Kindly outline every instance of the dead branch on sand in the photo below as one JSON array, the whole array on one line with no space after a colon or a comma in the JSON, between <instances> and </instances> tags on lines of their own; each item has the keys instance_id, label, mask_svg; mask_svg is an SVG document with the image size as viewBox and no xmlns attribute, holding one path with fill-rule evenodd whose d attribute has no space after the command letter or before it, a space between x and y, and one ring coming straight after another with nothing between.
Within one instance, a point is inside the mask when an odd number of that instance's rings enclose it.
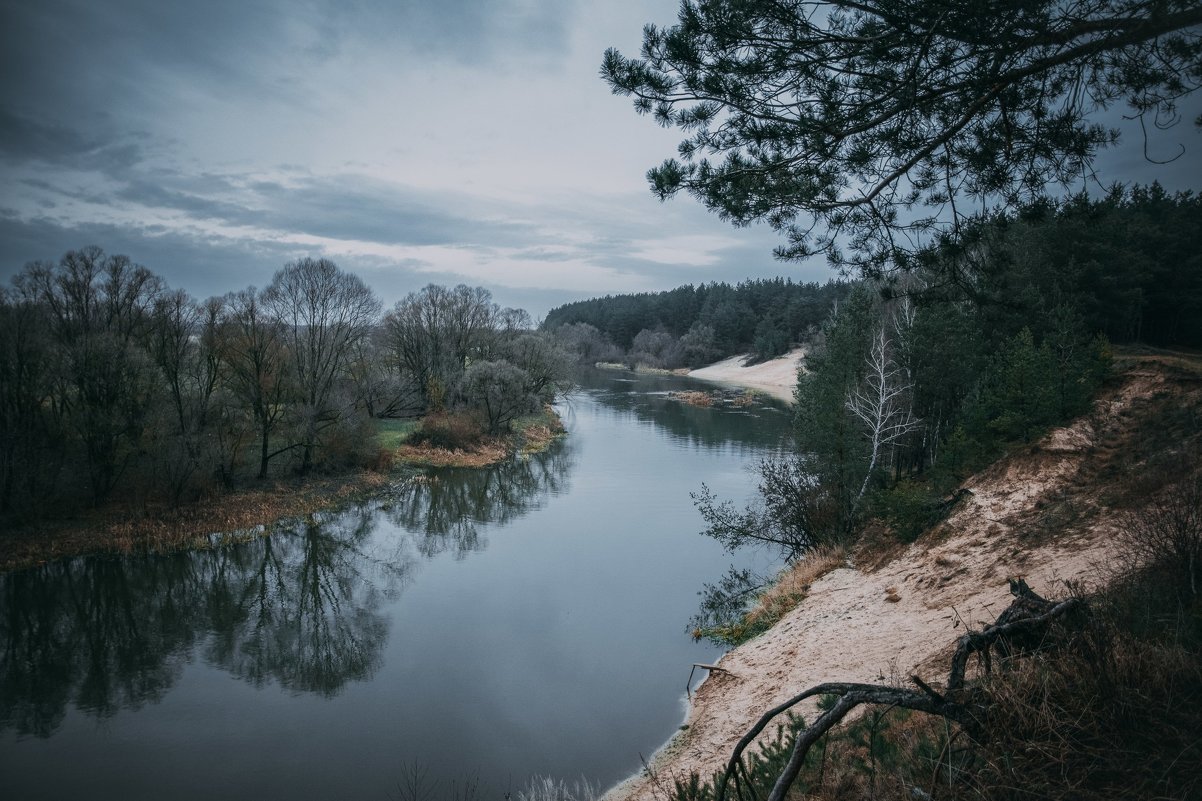
<instances>
[{"instance_id":1,"label":"dead branch on sand","mask_svg":"<svg viewBox=\"0 0 1202 801\"><path fill-rule=\"evenodd\" d=\"M767 711L737 744L724 770L717 789L716 801L725 801L727 788L732 782L740 800L747 769L742 758L744 751L775 718L807 699L818 696L833 696L838 700L812 723L799 732L789 759L774 785L767 801L782 801L797 777L811 748L831 729L860 705L880 705L904 708L940 717L958 724L974 740L984 739L984 724L990 700L983 690L965 687L965 676L970 656L979 655L985 672L991 670L991 653L995 650L1005 656L1037 647L1050 624L1056 619L1084 603L1079 597L1052 602L1037 595L1020 579L1010 582L1015 599L998 617L994 623L978 631L971 631L959 637L943 693L938 692L916 675L910 678L918 689L867 684L834 682L816 685Z\"/></svg>"}]
</instances>

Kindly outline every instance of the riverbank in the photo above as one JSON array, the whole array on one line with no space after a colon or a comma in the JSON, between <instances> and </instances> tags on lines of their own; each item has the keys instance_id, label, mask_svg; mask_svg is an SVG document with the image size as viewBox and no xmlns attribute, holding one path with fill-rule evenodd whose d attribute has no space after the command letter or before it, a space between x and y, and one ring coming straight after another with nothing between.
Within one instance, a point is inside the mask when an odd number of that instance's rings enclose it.
<instances>
[{"instance_id":1,"label":"riverbank","mask_svg":"<svg viewBox=\"0 0 1202 801\"><path fill-rule=\"evenodd\" d=\"M467 446L459 448L439 447L428 443L412 444L407 441L409 434L417 430L417 425L386 452L391 463L417 468L430 467L455 467L478 468L494 465L513 457L543 452L558 438L566 433L561 419L552 407L548 406L542 412L520 418L513 422L510 432L497 436L486 436Z\"/></svg>"},{"instance_id":2,"label":"riverbank","mask_svg":"<svg viewBox=\"0 0 1202 801\"><path fill-rule=\"evenodd\" d=\"M795 348L782 356L753 365L745 365L748 355L737 355L687 373L689 377L724 385L754 389L788 403L792 403L799 369L808 349L804 346Z\"/></svg>"},{"instance_id":3,"label":"riverbank","mask_svg":"<svg viewBox=\"0 0 1202 801\"><path fill-rule=\"evenodd\" d=\"M215 533L263 531L281 519L303 516L385 492L406 477L402 473L364 470L340 476L280 479L261 486L241 489L175 507L157 504L139 508L126 504L111 504L101 509L87 511L74 518L30 525L0 535L0 572L19 569L63 558L100 553L123 554L139 552L208 547Z\"/></svg>"},{"instance_id":4,"label":"riverbank","mask_svg":"<svg viewBox=\"0 0 1202 801\"><path fill-rule=\"evenodd\" d=\"M384 420L379 434L381 450L374 469L362 469L338 475L278 478L264 484L241 488L175 507L165 504L110 503L103 508L85 511L67 519L45 521L0 532L0 572L24 568L63 558L101 553L121 554L210 547L219 533L265 533L279 520L309 515L389 491L427 467L489 467L510 458L543 451L566 432L557 414L549 407L542 412L516 420L510 434L485 438L471 448L453 450L405 444L405 439L418 425L395 426Z\"/></svg>"},{"instance_id":5,"label":"riverbank","mask_svg":"<svg viewBox=\"0 0 1202 801\"><path fill-rule=\"evenodd\" d=\"M676 782L697 773L704 781L722 768L737 742L764 711L814 685L829 681L897 683L914 674L932 682L946 673L948 657L957 635L991 621L1010 603L1007 578L1021 575L1035 591L1050 597L1063 596L1067 580L1094 587L1103 585L1115 574L1115 539L1121 511L1152 497L1159 488L1149 483L1152 471L1134 471L1141 460L1153 461L1165 444L1152 435L1173 410L1202 408L1202 393L1196 375L1186 376L1160 364L1135 364L1096 403L1092 413L995 463L963 484L968 491L946 519L905 547L886 533L867 534L847 565L833 570L808 585L802 602L765 633L728 652L693 695L684 727L651 759L648 769L609 791L605 801L662 800ZM800 710L812 719L814 706Z\"/></svg>"}]
</instances>

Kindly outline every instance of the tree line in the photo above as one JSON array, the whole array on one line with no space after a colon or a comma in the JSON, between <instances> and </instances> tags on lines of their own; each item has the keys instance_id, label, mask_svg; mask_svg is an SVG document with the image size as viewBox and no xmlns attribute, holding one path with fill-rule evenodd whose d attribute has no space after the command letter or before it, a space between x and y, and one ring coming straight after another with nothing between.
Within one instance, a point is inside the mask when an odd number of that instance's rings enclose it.
<instances>
[{"instance_id":1,"label":"tree line","mask_svg":"<svg viewBox=\"0 0 1202 801\"><path fill-rule=\"evenodd\" d=\"M739 353L750 353L759 361L783 354L795 343L804 339L821 324L833 302L847 294L849 282L796 283L786 278L746 280L733 286L727 283L693 284L662 292L614 295L566 304L551 310L543 323L544 330L561 329L560 336L577 344L576 351L599 355L598 360L623 360L660 368L694 367Z\"/></svg>"},{"instance_id":2,"label":"tree line","mask_svg":"<svg viewBox=\"0 0 1202 801\"><path fill-rule=\"evenodd\" d=\"M407 296L387 312L365 282L326 259L303 258L280 269L268 284L198 301L129 258L89 247L67 253L57 262L30 262L0 294L0 517L17 520L119 497L137 502L161 500L177 503L289 470L301 474L371 463L378 455L373 418L456 413L483 432L502 433L516 416L538 409L565 382L573 357L535 328L525 311L500 308L484 288L428 286Z\"/></svg>"}]
</instances>

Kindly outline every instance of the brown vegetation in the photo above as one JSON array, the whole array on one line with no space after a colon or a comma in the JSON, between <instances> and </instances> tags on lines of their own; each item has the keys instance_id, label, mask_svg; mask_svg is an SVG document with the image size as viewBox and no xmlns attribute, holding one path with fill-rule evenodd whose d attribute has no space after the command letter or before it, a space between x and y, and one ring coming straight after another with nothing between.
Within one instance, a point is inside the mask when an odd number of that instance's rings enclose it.
<instances>
[{"instance_id":1,"label":"brown vegetation","mask_svg":"<svg viewBox=\"0 0 1202 801\"><path fill-rule=\"evenodd\" d=\"M814 583L828 573L845 565L848 554L843 546L827 544L816 547L797 563L781 572L773 584L760 595L746 616L746 622L753 628L766 627L772 625L803 602Z\"/></svg>"},{"instance_id":2,"label":"brown vegetation","mask_svg":"<svg viewBox=\"0 0 1202 801\"><path fill-rule=\"evenodd\" d=\"M700 407L711 407L716 405L729 406L740 408L750 406L757 402L756 394L750 390L719 390L708 391L686 390L669 392L669 398L690 405Z\"/></svg>"},{"instance_id":3,"label":"brown vegetation","mask_svg":"<svg viewBox=\"0 0 1202 801\"><path fill-rule=\"evenodd\" d=\"M711 393L699 391L681 391L669 393L669 397L675 400L691 405L701 407L709 407L713 405L714 399Z\"/></svg>"},{"instance_id":4,"label":"brown vegetation","mask_svg":"<svg viewBox=\"0 0 1202 801\"><path fill-rule=\"evenodd\" d=\"M409 439L392 453L396 461L413 467L462 467L479 468L499 463L516 455L541 452L566 431L557 415L549 405L541 414L515 420L512 431L501 435L487 435L471 417L466 415L432 415L424 419L419 429L410 435Z\"/></svg>"}]
</instances>

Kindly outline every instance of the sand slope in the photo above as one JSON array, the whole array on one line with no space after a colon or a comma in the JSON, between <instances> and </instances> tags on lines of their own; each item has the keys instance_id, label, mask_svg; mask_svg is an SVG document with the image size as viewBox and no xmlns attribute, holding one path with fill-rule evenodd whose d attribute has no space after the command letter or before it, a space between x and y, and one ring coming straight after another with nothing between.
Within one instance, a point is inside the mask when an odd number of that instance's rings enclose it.
<instances>
[{"instance_id":1,"label":"sand slope","mask_svg":"<svg viewBox=\"0 0 1202 801\"><path fill-rule=\"evenodd\" d=\"M800 363L807 349L799 346L781 357L751 366L743 366L748 354L734 356L708 366L690 371L688 376L721 384L757 389L786 402L792 402Z\"/></svg>"},{"instance_id":2,"label":"sand slope","mask_svg":"<svg viewBox=\"0 0 1202 801\"><path fill-rule=\"evenodd\" d=\"M605 801L663 798L675 779L696 772L707 778L722 767L737 741L764 711L812 685L827 681L898 682L915 672L932 684L943 684L952 644L967 624L975 628L990 621L1010 603L1006 578L1022 575L1037 592L1050 596L1064 595L1064 579L1104 580L1111 553L1114 518L1098 505L1087 472L1102 450L1109 449L1134 405L1166 387L1165 375L1155 370L1130 372L1124 383L1097 403L1094 413L1052 433L1024 452L1002 460L966 482L968 494L945 521L877 570L851 566L833 571L814 583L807 599L768 632L726 654L719 663L730 673L714 673L694 694L686 727L651 760L659 784L642 774L611 790ZM1069 498L1075 509L1071 525L1047 527L1046 508Z\"/></svg>"}]
</instances>

